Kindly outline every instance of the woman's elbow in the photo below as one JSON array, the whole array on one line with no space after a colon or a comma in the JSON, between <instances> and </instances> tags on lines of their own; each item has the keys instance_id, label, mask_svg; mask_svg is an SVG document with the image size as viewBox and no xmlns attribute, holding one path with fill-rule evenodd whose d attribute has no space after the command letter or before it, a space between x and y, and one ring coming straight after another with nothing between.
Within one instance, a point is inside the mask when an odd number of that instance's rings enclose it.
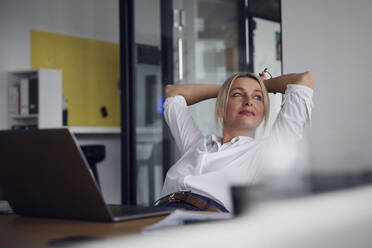
<instances>
[{"instance_id":1,"label":"woman's elbow","mask_svg":"<svg viewBox=\"0 0 372 248\"><path fill-rule=\"evenodd\" d=\"M171 97L175 95L174 87L176 86L170 84L168 85L166 85L165 90L165 96L166 98Z\"/></svg>"},{"instance_id":2,"label":"woman's elbow","mask_svg":"<svg viewBox=\"0 0 372 248\"><path fill-rule=\"evenodd\" d=\"M303 73L301 73L301 75L300 79L298 83L298 84L310 87L310 88L314 89L314 78L312 72L308 71L307 71Z\"/></svg>"}]
</instances>

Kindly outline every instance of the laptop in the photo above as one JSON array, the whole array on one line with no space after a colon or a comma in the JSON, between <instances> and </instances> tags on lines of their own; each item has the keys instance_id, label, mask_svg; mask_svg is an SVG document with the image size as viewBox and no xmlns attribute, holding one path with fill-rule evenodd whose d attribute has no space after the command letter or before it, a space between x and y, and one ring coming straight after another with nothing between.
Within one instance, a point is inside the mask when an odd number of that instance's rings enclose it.
<instances>
[{"instance_id":1,"label":"laptop","mask_svg":"<svg viewBox=\"0 0 372 248\"><path fill-rule=\"evenodd\" d=\"M0 187L14 212L19 215L37 217L76 219L94 221L113 222L155 216L166 215L174 211L168 208L107 205L104 200L101 191L73 134L67 129L43 129L41 130L12 130L0 131Z\"/></svg>"}]
</instances>

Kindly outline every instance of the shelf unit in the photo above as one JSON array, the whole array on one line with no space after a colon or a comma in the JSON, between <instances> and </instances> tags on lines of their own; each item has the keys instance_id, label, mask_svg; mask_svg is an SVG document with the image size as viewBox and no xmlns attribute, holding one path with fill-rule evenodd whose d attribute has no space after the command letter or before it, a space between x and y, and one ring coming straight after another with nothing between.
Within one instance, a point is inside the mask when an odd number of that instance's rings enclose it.
<instances>
[{"instance_id":1,"label":"shelf unit","mask_svg":"<svg viewBox=\"0 0 372 248\"><path fill-rule=\"evenodd\" d=\"M49 128L62 127L62 74L61 70L45 69L32 69L26 70L12 71L8 72L8 128L11 129L14 125L27 126L35 126L40 129L45 128ZM37 80L38 85L37 90L37 99L38 105L37 114L23 114L15 113L14 99L9 96L12 88L19 88L22 79Z\"/></svg>"},{"instance_id":2,"label":"shelf unit","mask_svg":"<svg viewBox=\"0 0 372 248\"><path fill-rule=\"evenodd\" d=\"M90 126L67 126L67 127L72 133L79 134L120 134L121 132L120 127L108 127Z\"/></svg>"}]
</instances>

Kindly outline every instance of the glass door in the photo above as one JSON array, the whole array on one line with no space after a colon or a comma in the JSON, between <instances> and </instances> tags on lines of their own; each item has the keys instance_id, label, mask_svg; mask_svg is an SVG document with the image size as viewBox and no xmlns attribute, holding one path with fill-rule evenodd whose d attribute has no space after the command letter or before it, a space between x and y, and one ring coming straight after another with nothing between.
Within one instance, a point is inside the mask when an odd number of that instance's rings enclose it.
<instances>
[{"instance_id":1,"label":"glass door","mask_svg":"<svg viewBox=\"0 0 372 248\"><path fill-rule=\"evenodd\" d=\"M236 0L173 0L174 22L173 34L174 68L174 84L196 83L215 84L222 84L227 77L242 69L239 65L239 39L243 39L243 34L238 27L240 26L239 9L242 1ZM190 109L195 120L204 134L215 133L219 133L214 122L214 110L215 100L208 100L192 106L191 105Z\"/></svg>"},{"instance_id":2,"label":"glass door","mask_svg":"<svg viewBox=\"0 0 372 248\"><path fill-rule=\"evenodd\" d=\"M135 104L136 138L136 199L138 205L151 205L160 193L163 182L163 132L162 109L163 94L161 66L161 23L160 12L161 0L135 0L134 3L134 28L135 56L134 60L135 66Z\"/></svg>"}]
</instances>

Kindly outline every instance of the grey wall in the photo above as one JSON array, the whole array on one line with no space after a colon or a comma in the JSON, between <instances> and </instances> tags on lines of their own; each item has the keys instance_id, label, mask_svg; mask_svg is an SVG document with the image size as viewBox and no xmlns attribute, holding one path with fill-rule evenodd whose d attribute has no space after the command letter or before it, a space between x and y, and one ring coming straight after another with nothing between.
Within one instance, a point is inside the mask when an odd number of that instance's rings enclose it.
<instances>
[{"instance_id":1,"label":"grey wall","mask_svg":"<svg viewBox=\"0 0 372 248\"><path fill-rule=\"evenodd\" d=\"M308 140L310 150L309 157L312 168L316 170L355 170L372 166L372 133L370 129L372 121L371 110L369 106L371 102L372 84L371 85L372 72L371 68L372 30L370 26L372 22L372 1L364 0L349 1L345 0L282 0L283 50L284 73L297 72L309 70L313 72L316 81L315 102L312 125L309 131Z\"/></svg>"}]
</instances>

